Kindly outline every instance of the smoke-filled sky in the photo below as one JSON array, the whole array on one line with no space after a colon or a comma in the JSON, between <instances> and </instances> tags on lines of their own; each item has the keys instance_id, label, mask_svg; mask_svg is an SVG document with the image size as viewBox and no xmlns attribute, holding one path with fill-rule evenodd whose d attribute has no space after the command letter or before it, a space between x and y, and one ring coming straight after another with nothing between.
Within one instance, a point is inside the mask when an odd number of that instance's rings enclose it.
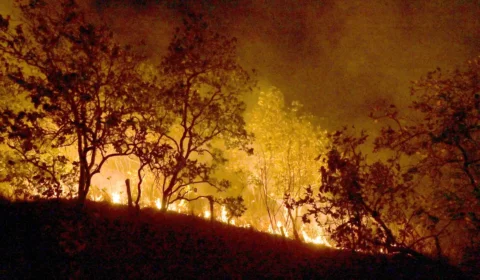
<instances>
[{"instance_id":1,"label":"smoke-filled sky","mask_svg":"<svg viewBox=\"0 0 480 280\"><path fill-rule=\"evenodd\" d=\"M480 1L425 0L375 0L313 1L277 0L263 1L253 0L207 1L187 1L198 10L201 6L203 11L218 18L216 25L224 32L239 38L239 53L241 61L246 67L258 69L260 85L272 85L280 88L289 100L299 100L308 111L321 118L320 123L327 128L337 128L345 123L367 128L371 122L367 117L369 110L375 105L382 102L406 103L409 98L410 81L418 78L437 67L451 69L480 54ZM117 14L105 11L124 10L116 18L119 24L128 20L130 32L134 26L139 26L142 35L153 36L147 42L163 46L167 42L157 37L168 35L168 25L175 23L175 8L166 11L166 6L178 7L175 2L147 1L140 2L111 2L115 5L102 5L105 14ZM162 20L168 24L157 23Z\"/></svg>"},{"instance_id":2,"label":"smoke-filled sky","mask_svg":"<svg viewBox=\"0 0 480 280\"><path fill-rule=\"evenodd\" d=\"M256 68L261 86L271 85L277 87L286 95L287 101L299 100L307 110L320 118L320 124L329 129L337 128L345 124L352 124L364 128L371 128L372 123L367 117L369 110L381 102L403 104L409 100L409 81L416 79L437 67L451 69L480 54L480 0L434 0L430 1L418 0L345 0L341 1L327 0L298 1L294 0L208 0L198 1L98 0L90 4L95 11L107 19L126 41L134 42L144 38L149 52L153 57L162 54L169 40L173 26L178 24L181 7L187 6L217 18L214 26L223 32L238 38L240 62L247 68Z\"/></svg>"}]
</instances>

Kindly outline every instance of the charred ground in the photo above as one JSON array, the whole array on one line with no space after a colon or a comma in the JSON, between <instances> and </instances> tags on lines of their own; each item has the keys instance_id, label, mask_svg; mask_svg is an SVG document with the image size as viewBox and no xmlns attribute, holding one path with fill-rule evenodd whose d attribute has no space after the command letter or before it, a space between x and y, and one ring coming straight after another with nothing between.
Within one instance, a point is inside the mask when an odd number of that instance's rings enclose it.
<instances>
[{"instance_id":1,"label":"charred ground","mask_svg":"<svg viewBox=\"0 0 480 280\"><path fill-rule=\"evenodd\" d=\"M10 202L3 200L0 204L0 214L2 218L0 237L0 279L20 279L44 277L49 279L128 278L144 279L159 278L176 278L217 279L222 278L353 279L461 279L462 275L455 268L428 260L418 260L405 256L366 255L322 247L312 246L249 229L232 227L218 222L213 223L203 219L174 213L162 213L154 209L142 209L139 215L131 215L126 206L115 206L104 203L88 202L84 210L79 211L71 201Z\"/></svg>"}]
</instances>

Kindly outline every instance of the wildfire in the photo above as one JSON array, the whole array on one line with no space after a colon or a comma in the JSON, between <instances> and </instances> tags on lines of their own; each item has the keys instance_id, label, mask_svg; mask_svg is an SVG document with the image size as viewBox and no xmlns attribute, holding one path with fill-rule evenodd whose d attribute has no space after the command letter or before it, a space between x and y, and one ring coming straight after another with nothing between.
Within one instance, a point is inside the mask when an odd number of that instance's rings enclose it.
<instances>
[{"instance_id":1,"label":"wildfire","mask_svg":"<svg viewBox=\"0 0 480 280\"><path fill-rule=\"evenodd\" d=\"M155 207L156 205L157 209L161 209L162 207L162 203L160 199L161 198L157 198L155 201Z\"/></svg>"},{"instance_id":2,"label":"wildfire","mask_svg":"<svg viewBox=\"0 0 480 280\"><path fill-rule=\"evenodd\" d=\"M204 216L207 220L208 219L212 216L211 215L210 211L206 210L205 209Z\"/></svg>"},{"instance_id":3,"label":"wildfire","mask_svg":"<svg viewBox=\"0 0 480 280\"><path fill-rule=\"evenodd\" d=\"M221 221L225 223L228 223L227 212L225 206L222 206L221 209Z\"/></svg>"},{"instance_id":4,"label":"wildfire","mask_svg":"<svg viewBox=\"0 0 480 280\"><path fill-rule=\"evenodd\" d=\"M115 204L119 204L121 202L120 195L118 192L114 192L113 194L112 192L112 202Z\"/></svg>"},{"instance_id":5,"label":"wildfire","mask_svg":"<svg viewBox=\"0 0 480 280\"><path fill-rule=\"evenodd\" d=\"M281 221L277 221L277 227L279 232L286 237L289 237L288 232L284 226Z\"/></svg>"},{"instance_id":6,"label":"wildfire","mask_svg":"<svg viewBox=\"0 0 480 280\"><path fill-rule=\"evenodd\" d=\"M332 247L332 246L325 237L322 228L318 227L313 229L302 227L299 232L304 242L322 245ZM229 220L227 210L225 206L221 206L220 210L216 219L221 222L230 224L236 226L247 228L252 228L250 224L232 219ZM277 221L274 228L270 224L266 232L271 234L284 236L285 237L290 237L289 230L281 221ZM168 210L180 213L188 213L188 204L185 200L181 200L168 205ZM112 203L117 204L122 203L120 192L112 192L111 195ZM209 219L211 218L212 214L209 210L205 210L199 216ZM156 198L154 202L156 209L162 209L162 202L160 198ZM92 196L93 201L100 201L106 199L101 194Z\"/></svg>"},{"instance_id":7,"label":"wildfire","mask_svg":"<svg viewBox=\"0 0 480 280\"><path fill-rule=\"evenodd\" d=\"M176 202L169 205L168 206L168 210L180 213L188 213L187 204L185 200L181 200L180 202Z\"/></svg>"},{"instance_id":8,"label":"wildfire","mask_svg":"<svg viewBox=\"0 0 480 280\"><path fill-rule=\"evenodd\" d=\"M317 232L317 236L314 238L310 237L303 228L301 231L301 233L304 240L304 242L309 243L325 245L325 246L332 247L332 246L325 237L322 233L324 232L320 229L322 228L318 228Z\"/></svg>"},{"instance_id":9,"label":"wildfire","mask_svg":"<svg viewBox=\"0 0 480 280\"><path fill-rule=\"evenodd\" d=\"M288 232L284 226L281 221L277 221L276 225L276 229L274 229L270 224L267 231L267 232L274 235L283 235L281 236L289 237Z\"/></svg>"}]
</instances>

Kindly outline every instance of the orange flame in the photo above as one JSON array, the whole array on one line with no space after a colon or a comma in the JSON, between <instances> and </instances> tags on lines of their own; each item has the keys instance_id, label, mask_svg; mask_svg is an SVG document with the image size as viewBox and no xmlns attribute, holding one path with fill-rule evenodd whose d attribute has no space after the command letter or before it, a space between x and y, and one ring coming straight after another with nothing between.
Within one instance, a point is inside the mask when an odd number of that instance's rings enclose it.
<instances>
[{"instance_id":1,"label":"orange flame","mask_svg":"<svg viewBox=\"0 0 480 280\"><path fill-rule=\"evenodd\" d=\"M208 219L212 216L211 215L210 211L206 210L205 209L204 216L207 220Z\"/></svg>"},{"instance_id":2,"label":"orange flame","mask_svg":"<svg viewBox=\"0 0 480 280\"><path fill-rule=\"evenodd\" d=\"M112 193L112 202L115 204L119 204L121 201L120 194L116 192Z\"/></svg>"},{"instance_id":3,"label":"orange flame","mask_svg":"<svg viewBox=\"0 0 480 280\"><path fill-rule=\"evenodd\" d=\"M155 207L156 205L157 209L161 209L162 207L162 203L160 199L161 198L157 198L155 201Z\"/></svg>"},{"instance_id":4,"label":"orange flame","mask_svg":"<svg viewBox=\"0 0 480 280\"><path fill-rule=\"evenodd\" d=\"M314 230L309 228L307 232L305 226L300 230L301 236L306 243L318 244L330 247L333 247L326 238L321 227L316 226ZM235 226L247 228L252 228L251 224L241 220L237 221L233 219L228 220L228 214L225 206L222 206L219 215L216 219L221 222L230 224ZM289 232L285 226L281 221L277 221L275 229L270 224L266 232L276 235L282 235L288 238L290 237ZM168 210L180 213L188 213L188 205L184 199L168 205ZM111 195L112 203L117 204L121 204L121 196L119 192L112 192ZM154 202L156 209L162 209L162 202L160 198L156 198ZM200 216L207 219L211 218L212 213L208 210L205 210ZM91 196L94 201L100 201L106 199L100 194Z\"/></svg>"}]
</instances>

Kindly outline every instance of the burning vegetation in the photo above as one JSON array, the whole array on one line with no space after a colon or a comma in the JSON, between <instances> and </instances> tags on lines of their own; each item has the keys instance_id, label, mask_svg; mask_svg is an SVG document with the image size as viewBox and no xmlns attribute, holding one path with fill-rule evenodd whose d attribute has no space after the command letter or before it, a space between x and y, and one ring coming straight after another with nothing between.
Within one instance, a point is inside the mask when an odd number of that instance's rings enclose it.
<instances>
[{"instance_id":1,"label":"burning vegetation","mask_svg":"<svg viewBox=\"0 0 480 280\"><path fill-rule=\"evenodd\" d=\"M105 23L90 20L75 1L65 0L58 4L41 1L17 1L21 17L15 21L5 15L0 15L0 63L1 99L0 109L1 181L3 195L13 200L36 200L40 198L69 199L76 202L79 213L88 209L90 201L126 205L131 216L141 217L143 211L175 212L302 241L355 252L409 256L421 260L432 259L461 266L466 273L475 273L480 244L480 57L470 61L462 68L448 73L439 69L414 82L412 88L413 102L410 107L399 109L394 104L376 108L369 117L383 126L369 145L367 132L350 129L328 132L316 125L315 117L304 112L300 103L286 104L282 93L276 87L260 91L256 86L255 73L244 69L237 59L235 39L214 31L205 17L187 10L183 15L183 25L176 28L159 66L134 47L120 45ZM244 100L246 95L254 93L258 101L248 109ZM75 244L81 252L85 244Z\"/></svg>"}]
</instances>

